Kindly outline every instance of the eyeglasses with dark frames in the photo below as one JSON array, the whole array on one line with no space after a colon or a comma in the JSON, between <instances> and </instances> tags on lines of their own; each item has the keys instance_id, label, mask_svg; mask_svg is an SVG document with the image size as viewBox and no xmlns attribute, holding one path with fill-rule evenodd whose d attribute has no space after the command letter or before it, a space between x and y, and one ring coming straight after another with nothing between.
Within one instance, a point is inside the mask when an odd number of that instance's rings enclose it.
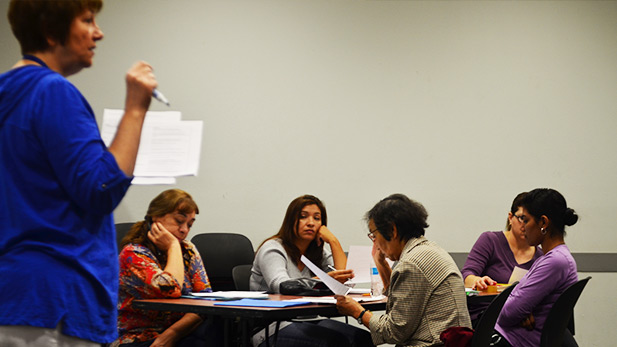
<instances>
[{"instance_id":1,"label":"eyeglasses with dark frames","mask_svg":"<svg viewBox=\"0 0 617 347\"><path fill-rule=\"evenodd\" d=\"M370 240L374 242L376 238L375 234L373 234L379 230L376 229L372 231L369 230L369 233L367 235Z\"/></svg>"},{"instance_id":2,"label":"eyeglasses with dark frames","mask_svg":"<svg viewBox=\"0 0 617 347\"><path fill-rule=\"evenodd\" d=\"M528 222L528 218L524 215L519 215L513 214L513 218L514 216L520 223L525 224Z\"/></svg>"}]
</instances>

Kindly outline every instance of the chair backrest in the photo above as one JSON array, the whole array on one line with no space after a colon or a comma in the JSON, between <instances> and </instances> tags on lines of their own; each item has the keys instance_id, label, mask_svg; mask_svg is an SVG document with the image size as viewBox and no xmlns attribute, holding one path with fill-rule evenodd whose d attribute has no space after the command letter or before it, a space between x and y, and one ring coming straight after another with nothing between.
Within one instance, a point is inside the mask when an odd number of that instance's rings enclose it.
<instances>
[{"instance_id":1,"label":"chair backrest","mask_svg":"<svg viewBox=\"0 0 617 347\"><path fill-rule=\"evenodd\" d=\"M250 291L250 279L252 264L245 264L243 265L239 265L235 266L232 270L232 275L234 283L236 290L243 291Z\"/></svg>"},{"instance_id":2,"label":"chair backrest","mask_svg":"<svg viewBox=\"0 0 617 347\"><path fill-rule=\"evenodd\" d=\"M564 291L558 298L551 309L544 324L541 337L541 347L562 346L565 332L572 316L574 307L584 288L591 277L588 277L573 284Z\"/></svg>"},{"instance_id":3,"label":"chair backrest","mask_svg":"<svg viewBox=\"0 0 617 347\"><path fill-rule=\"evenodd\" d=\"M121 252L120 245L122 240L126 235L130 229L135 223L133 222L127 222L125 223L117 223L115 224L116 234L116 238L118 250L118 254L119 253Z\"/></svg>"},{"instance_id":4,"label":"chair backrest","mask_svg":"<svg viewBox=\"0 0 617 347\"><path fill-rule=\"evenodd\" d=\"M254 257L254 250L251 241L245 236L241 234L231 233L203 233L194 236L191 240L195 245L201 256L213 290L220 291L236 290L232 273L233 268L238 265L252 264Z\"/></svg>"},{"instance_id":5,"label":"chair backrest","mask_svg":"<svg viewBox=\"0 0 617 347\"><path fill-rule=\"evenodd\" d=\"M481 316L473 335L471 342L471 347L489 346L496 322L502 308L511 292L518 283L518 281L503 289L501 293L494 298Z\"/></svg>"}]
</instances>

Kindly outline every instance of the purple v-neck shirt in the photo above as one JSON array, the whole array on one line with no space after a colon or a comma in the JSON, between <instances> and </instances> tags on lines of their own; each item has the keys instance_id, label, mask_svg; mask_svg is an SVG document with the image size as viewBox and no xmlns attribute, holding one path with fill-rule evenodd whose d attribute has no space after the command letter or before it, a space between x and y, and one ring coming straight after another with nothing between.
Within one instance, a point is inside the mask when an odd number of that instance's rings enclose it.
<instances>
[{"instance_id":1,"label":"purple v-neck shirt","mask_svg":"<svg viewBox=\"0 0 617 347\"><path fill-rule=\"evenodd\" d=\"M536 251L532 259L527 262L522 264L518 264L509 245L505 234L501 231L495 232L486 232L482 233L474 245L469 254L462 271L463 280L469 275L482 276L488 276L499 283L508 283L513 270L517 266L528 271L536 259L543 254L540 248L536 248ZM489 303L479 303L468 307L471 319L474 320L485 310Z\"/></svg>"}]
</instances>

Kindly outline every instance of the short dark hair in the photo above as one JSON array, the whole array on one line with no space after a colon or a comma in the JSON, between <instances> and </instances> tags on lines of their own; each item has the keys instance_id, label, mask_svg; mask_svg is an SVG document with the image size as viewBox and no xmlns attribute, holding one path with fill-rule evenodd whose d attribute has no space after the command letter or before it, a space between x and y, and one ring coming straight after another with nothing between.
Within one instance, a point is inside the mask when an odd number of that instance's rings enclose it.
<instances>
[{"instance_id":1,"label":"short dark hair","mask_svg":"<svg viewBox=\"0 0 617 347\"><path fill-rule=\"evenodd\" d=\"M544 214L551 222L555 230L561 234L565 234L565 226L570 226L575 224L578 220L578 216L573 209L567 207L566 201L562 194L553 189L547 188L538 188L529 192L523 199L522 206L528 211L531 216L537 220Z\"/></svg>"},{"instance_id":2,"label":"short dark hair","mask_svg":"<svg viewBox=\"0 0 617 347\"><path fill-rule=\"evenodd\" d=\"M44 51L48 49L49 45L47 41L48 37L58 41L62 44L66 43L69 34L72 21L85 10L90 10L97 14L101 9L103 0L11 0L7 16L12 30L20 45L22 54L25 54Z\"/></svg>"},{"instance_id":3,"label":"short dark hair","mask_svg":"<svg viewBox=\"0 0 617 347\"><path fill-rule=\"evenodd\" d=\"M418 202L413 200L402 194L393 194L379 201L371 210L366 213L365 218L367 222L372 220L377 229L386 240L390 241L392 237L393 226L396 226L398 233L399 240L407 241L413 238L417 238L425 234L425 229L429 226L426 221L428 216L427 212L423 205Z\"/></svg>"}]
</instances>

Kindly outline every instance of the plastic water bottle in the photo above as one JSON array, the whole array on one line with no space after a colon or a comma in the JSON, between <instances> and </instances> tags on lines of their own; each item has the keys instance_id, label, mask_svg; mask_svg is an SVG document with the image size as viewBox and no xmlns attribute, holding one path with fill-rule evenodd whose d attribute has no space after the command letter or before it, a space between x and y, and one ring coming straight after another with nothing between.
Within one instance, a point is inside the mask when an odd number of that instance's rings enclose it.
<instances>
[{"instance_id":1,"label":"plastic water bottle","mask_svg":"<svg viewBox=\"0 0 617 347\"><path fill-rule=\"evenodd\" d=\"M373 296L378 296L382 295L383 289L383 284L377 269L376 265L371 261L370 273L371 283L371 292Z\"/></svg>"}]
</instances>

